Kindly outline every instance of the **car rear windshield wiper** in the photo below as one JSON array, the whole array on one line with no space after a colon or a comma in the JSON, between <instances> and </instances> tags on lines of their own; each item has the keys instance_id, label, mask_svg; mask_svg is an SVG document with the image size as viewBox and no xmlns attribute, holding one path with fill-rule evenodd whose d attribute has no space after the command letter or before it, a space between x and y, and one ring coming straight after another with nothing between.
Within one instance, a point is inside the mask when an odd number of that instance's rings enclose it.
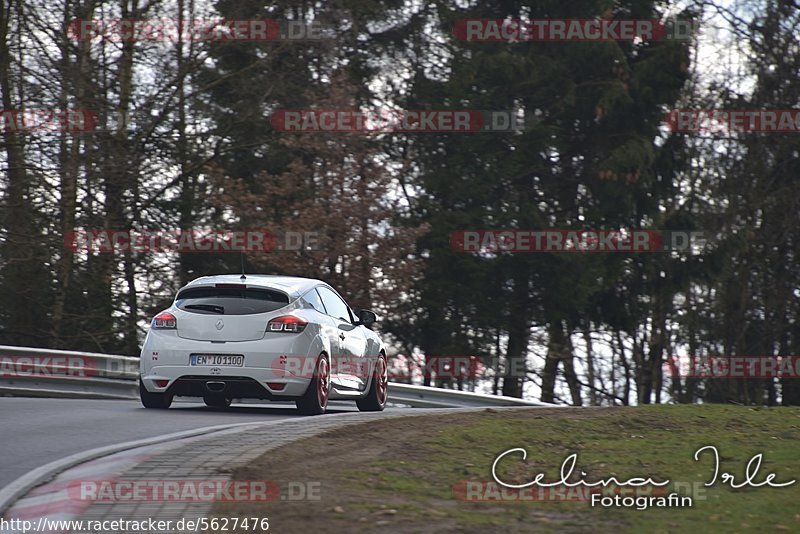
<instances>
[{"instance_id":1,"label":"car rear windshield wiper","mask_svg":"<svg viewBox=\"0 0 800 534\"><path fill-rule=\"evenodd\" d=\"M182 307L188 309L193 309L209 311L220 314L224 314L225 312L223 306L207 304L189 304Z\"/></svg>"}]
</instances>

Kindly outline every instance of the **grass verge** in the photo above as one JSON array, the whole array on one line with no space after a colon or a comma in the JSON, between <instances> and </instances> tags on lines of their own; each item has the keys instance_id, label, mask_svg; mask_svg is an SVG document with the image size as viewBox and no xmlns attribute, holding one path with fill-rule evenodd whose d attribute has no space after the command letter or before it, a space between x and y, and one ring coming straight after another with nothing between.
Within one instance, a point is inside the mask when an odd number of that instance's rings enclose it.
<instances>
[{"instance_id":1,"label":"grass verge","mask_svg":"<svg viewBox=\"0 0 800 534\"><path fill-rule=\"evenodd\" d=\"M237 480L273 480L285 487L290 481L319 483L319 500L279 500L269 503L217 503L214 511L217 516L268 516L274 532L484 532L488 529L521 532L657 531L662 532L696 531L701 528L706 532L800 531L800 482L787 488L755 487L733 489L719 481L710 489L703 486L714 474L714 459L709 453L694 461L694 451L709 444L719 448L721 472L730 472L743 481L746 463L757 453L765 455L756 482L775 472L775 483L800 478L800 408L756 408L714 405L660 406L621 408L487 410L477 413L402 418L346 427L274 449L233 475ZM567 455L578 453L577 470L585 471L587 480L640 477L682 483L693 500L692 508L605 508L582 501L562 501L556 493L548 499L506 502L489 486L476 486L477 481L491 481L491 466L498 453L521 446L529 452L526 462L519 455L509 456L498 466L502 480L524 483L543 471L547 481L560 480L559 470ZM462 500L466 481L473 481L470 497L484 500L469 502Z\"/></svg>"}]
</instances>

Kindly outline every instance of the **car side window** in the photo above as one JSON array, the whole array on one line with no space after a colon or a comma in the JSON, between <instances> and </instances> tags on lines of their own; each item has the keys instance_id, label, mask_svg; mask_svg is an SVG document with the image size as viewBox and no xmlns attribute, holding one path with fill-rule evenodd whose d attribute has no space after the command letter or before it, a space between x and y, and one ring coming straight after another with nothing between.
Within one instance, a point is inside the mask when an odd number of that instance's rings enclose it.
<instances>
[{"instance_id":1,"label":"car side window","mask_svg":"<svg viewBox=\"0 0 800 534\"><path fill-rule=\"evenodd\" d=\"M338 295L331 290L325 287L319 287L317 290L321 297L323 303L328 314L338 319L340 319L350 323L352 322L352 317L346 304Z\"/></svg>"},{"instance_id":2,"label":"car side window","mask_svg":"<svg viewBox=\"0 0 800 534\"><path fill-rule=\"evenodd\" d=\"M303 299L307 302L317 311L323 313L327 313L325 308L319 295L315 288L303 295Z\"/></svg>"}]
</instances>

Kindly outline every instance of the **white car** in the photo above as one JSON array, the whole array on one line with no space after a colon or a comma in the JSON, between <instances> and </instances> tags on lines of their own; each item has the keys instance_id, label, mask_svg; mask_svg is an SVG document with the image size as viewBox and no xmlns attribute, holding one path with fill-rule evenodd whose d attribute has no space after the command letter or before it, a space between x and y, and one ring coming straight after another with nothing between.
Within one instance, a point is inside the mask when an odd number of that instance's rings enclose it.
<instances>
[{"instance_id":1,"label":"white car","mask_svg":"<svg viewBox=\"0 0 800 534\"><path fill-rule=\"evenodd\" d=\"M329 399L351 399L363 412L384 410L388 394L388 377L385 346L379 337L367 327L378 320L370 310L353 311L331 286L319 280L294 277L247 274L207 276L194 280L179 290L172 305L154 317L141 351L139 388L142 404L147 408L168 408L175 396L202 397L208 406L227 408L233 399L293 400L302 413L312 415L325 413Z\"/></svg>"}]
</instances>

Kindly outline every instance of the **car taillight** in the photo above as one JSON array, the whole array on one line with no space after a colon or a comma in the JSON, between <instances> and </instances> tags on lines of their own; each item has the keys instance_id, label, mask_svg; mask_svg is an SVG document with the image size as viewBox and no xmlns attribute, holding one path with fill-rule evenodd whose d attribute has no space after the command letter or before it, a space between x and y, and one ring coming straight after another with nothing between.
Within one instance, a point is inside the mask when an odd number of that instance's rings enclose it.
<instances>
[{"instance_id":1,"label":"car taillight","mask_svg":"<svg viewBox=\"0 0 800 534\"><path fill-rule=\"evenodd\" d=\"M267 326L267 331L272 332L287 332L298 333L302 332L308 323L298 317L290 315L281 316L271 320Z\"/></svg>"},{"instance_id":2,"label":"car taillight","mask_svg":"<svg viewBox=\"0 0 800 534\"><path fill-rule=\"evenodd\" d=\"M176 329L177 321L174 315L168 312L162 312L155 316L152 321L152 328L157 329Z\"/></svg>"}]
</instances>

